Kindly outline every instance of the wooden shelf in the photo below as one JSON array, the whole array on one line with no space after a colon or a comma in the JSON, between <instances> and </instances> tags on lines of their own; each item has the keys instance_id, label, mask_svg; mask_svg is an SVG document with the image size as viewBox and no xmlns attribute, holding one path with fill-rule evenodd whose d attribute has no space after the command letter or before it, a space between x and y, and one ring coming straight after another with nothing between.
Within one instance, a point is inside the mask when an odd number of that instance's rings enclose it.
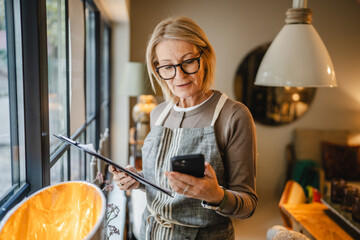
<instances>
[{"instance_id":1,"label":"wooden shelf","mask_svg":"<svg viewBox=\"0 0 360 240\"><path fill-rule=\"evenodd\" d=\"M329 211L327 206L321 203L312 203L308 204L304 203L305 204L285 204L281 207L288 216L292 219L293 223L293 229L306 235L311 239L323 240L336 239L341 239L350 240L355 239L337 223L338 222L329 217L326 211Z\"/></svg>"},{"instance_id":2,"label":"wooden shelf","mask_svg":"<svg viewBox=\"0 0 360 240\"><path fill-rule=\"evenodd\" d=\"M352 217L352 213L350 212L343 211L341 208L341 204L339 204L331 202L330 197L323 197L322 200L323 203L335 214L340 218L360 236L360 223L353 220Z\"/></svg>"}]
</instances>

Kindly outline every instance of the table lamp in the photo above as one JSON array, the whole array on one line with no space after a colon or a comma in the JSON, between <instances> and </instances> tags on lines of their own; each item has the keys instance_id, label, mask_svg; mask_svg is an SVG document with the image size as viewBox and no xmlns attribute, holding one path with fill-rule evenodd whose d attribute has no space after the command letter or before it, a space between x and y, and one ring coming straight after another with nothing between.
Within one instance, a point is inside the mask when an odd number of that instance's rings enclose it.
<instances>
[{"instance_id":1,"label":"table lamp","mask_svg":"<svg viewBox=\"0 0 360 240\"><path fill-rule=\"evenodd\" d=\"M127 62L125 70L125 87L126 95L131 96L137 97L137 102L134 106L132 110L132 117L135 124L135 128L130 128L130 142L132 154L135 162L134 164L137 169L141 169L141 148L144 140L150 130L150 113L157 104L157 102L153 94L147 73L145 64L141 62Z\"/></svg>"}]
</instances>

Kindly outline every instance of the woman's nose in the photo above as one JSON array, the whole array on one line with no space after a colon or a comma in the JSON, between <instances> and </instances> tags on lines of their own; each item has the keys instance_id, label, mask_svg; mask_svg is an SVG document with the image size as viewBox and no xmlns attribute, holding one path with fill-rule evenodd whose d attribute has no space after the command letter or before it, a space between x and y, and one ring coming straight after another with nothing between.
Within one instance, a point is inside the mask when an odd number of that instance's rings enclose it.
<instances>
[{"instance_id":1,"label":"woman's nose","mask_svg":"<svg viewBox=\"0 0 360 240\"><path fill-rule=\"evenodd\" d=\"M183 79L188 75L180 68L182 67L178 66L176 68L176 73L174 79L178 78L179 79Z\"/></svg>"}]
</instances>

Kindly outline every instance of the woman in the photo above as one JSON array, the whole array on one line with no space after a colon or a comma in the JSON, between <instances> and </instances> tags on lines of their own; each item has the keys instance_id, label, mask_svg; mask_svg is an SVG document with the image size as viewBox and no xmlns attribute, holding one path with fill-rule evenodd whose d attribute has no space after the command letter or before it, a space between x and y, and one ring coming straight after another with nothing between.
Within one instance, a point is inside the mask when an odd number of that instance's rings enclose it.
<instances>
[{"instance_id":1,"label":"woman","mask_svg":"<svg viewBox=\"0 0 360 240\"><path fill-rule=\"evenodd\" d=\"M139 174L165 188L172 189L175 193L173 198L151 188L146 188L132 178L110 167L109 171L115 174L113 178L121 190L141 188L147 192L147 207L144 212L140 239L234 239L234 231L230 217L247 218L253 214L258 200L255 190L256 154L256 143L254 123L250 113L244 105L227 98L225 94L209 89L214 82L215 53L204 32L194 21L185 17L165 19L157 25L148 44L146 58L150 78L153 88L155 79L160 86L167 102L158 105L151 113L151 130L145 140L142 151L143 161L143 171ZM170 170L170 158L177 155L193 154L202 153L205 157L205 177L198 178ZM127 166L129 170L137 172L132 166Z\"/></svg>"}]
</instances>

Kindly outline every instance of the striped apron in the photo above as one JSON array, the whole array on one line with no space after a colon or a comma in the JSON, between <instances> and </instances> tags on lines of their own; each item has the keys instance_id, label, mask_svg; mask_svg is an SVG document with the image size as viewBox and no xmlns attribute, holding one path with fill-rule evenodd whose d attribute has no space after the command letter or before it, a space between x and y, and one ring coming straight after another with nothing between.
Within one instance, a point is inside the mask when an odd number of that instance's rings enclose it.
<instances>
[{"instance_id":1,"label":"striped apron","mask_svg":"<svg viewBox=\"0 0 360 240\"><path fill-rule=\"evenodd\" d=\"M234 239L234 232L232 224L229 218L222 216L211 210L201 207L201 200L184 197L182 194L175 193L174 198L152 188L146 187L147 207L143 213L140 239L156 239L160 240L171 239ZM217 144L215 136L214 127L215 122L227 98L224 93L219 100L215 109L212 121L210 126L202 128L184 128L170 129L162 126L172 107L173 103L168 104L157 120L155 125L147 136L142 149L143 163L143 173L145 178L165 188L170 189L170 187L164 172L171 171L170 158L177 155L197 154L198 153L204 154L205 161L209 162L215 171L219 184L224 186L224 165Z\"/></svg>"}]
</instances>

